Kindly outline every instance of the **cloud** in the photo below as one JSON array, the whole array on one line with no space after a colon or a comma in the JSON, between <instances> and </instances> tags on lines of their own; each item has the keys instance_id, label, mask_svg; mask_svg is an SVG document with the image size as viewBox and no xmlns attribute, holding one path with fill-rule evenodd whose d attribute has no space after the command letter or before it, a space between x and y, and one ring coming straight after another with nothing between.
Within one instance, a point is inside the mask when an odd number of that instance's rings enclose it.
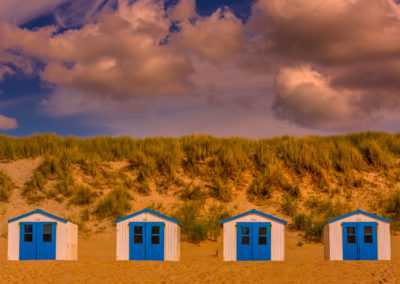
<instances>
[{"instance_id":1,"label":"cloud","mask_svg":"<svg viewBox=\"0 0 400 284\"><path fill-rule=\"evenodd\" d=\"M8 0L6 1L0 1L0 19L11 22L15 22L17 24L21 24L34 18L40 15L48 12L55 8L67 0L37 0L33 1L27 0Z\"/></svg>"},{"instance_id":2,"label":"cloud","mask_svg":"<svg viewBox=\"0 0 400 284\"><path fill-rule=\"evenodd\" d=\"M3 22L0 27L0 48L20 50L26 54L39 58L46 64L44 69L40 74L41 79L51 85L76 89L95 96L111 97L122 100L140 96L146 96L180 94L187 92L191 87L187 80L188 76L193 72L190 61L186 55L173 45L163 45L159 43L169 34L170 22L166 16L162 3L149 0L141 0L129 6L126 1L121 1L117 12L113 14L104 14L100 15L97 22L88 24L79 30L69 30L62 34L54 34L55 28L48 27L33 31L24 30Z\"/></svg>"},{"instance_id":3,"label":"cloud","mask_svg":"<svg viewBox=\"0 0 400 284\"><path fill-rule=\"evenodd\" d=\"M282 68L276 78L277 97L274 105L274 109L277 116L295 123L299 125L315 128L347 128L355 125L361 117L360 112L356 106L359 99L359 94L351 90L332 86L330 79L326 77L314 70L309 66L300 66L302 67Z\"/></svg>"},{"instance_id":4,"label":"cloud","mask_svg":"<svg viewBox=\"0 0 400 284\"><path fill-rule=\"evenodd\" d=\"M267 53L273 52L287 59L309 60L325 64L345 64L364 60L373 61L398 57L400 46L400 7L393 0L328 0L323 2L316 0L260 0L253 8L253 16L249 25L256 31L262 33L264 42L268 48L263 51Z\"/></svg>"},{"instance_id":5,"label":"cloud","mask_svg":"<svg viewBox=\"0 0 400 284\"><path fill-rule=\"evenodd\" d=\"M171 19L178 22L178 27L182 30L172 38L179 43L182 50L192 51L196 53L206 60L214 62L226 62L244 51L245 38L243 33L244 27L241 21L227 8L219 8L210 17L202 17L196 14L195 9L195 0L181 0L177 6L171 12Z\"/></svg>"},{"instance_id":6,"label":"cloud","mask_svg":"<svg viewBox=\"0 0 400 284\"><path fill-rule=\"evenodd\" d=\"M3 115L0 114L0 129L3 130L8 130L17 128L18 125L16 119L7 117Z\"/></svg>"}]
</instances>

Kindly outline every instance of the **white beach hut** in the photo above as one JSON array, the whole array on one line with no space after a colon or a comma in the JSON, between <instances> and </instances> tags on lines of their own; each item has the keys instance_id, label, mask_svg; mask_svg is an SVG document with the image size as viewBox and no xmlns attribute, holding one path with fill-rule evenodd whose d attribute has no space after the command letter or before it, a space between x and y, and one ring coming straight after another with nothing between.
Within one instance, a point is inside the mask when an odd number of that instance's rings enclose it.
<instances>
[{"instance_id":1,"label":"white beach hut","mask_svg":"<svg viewBox=\"0 0 400 284\"><path fill-rule=\"evenodd\" d=\"M286 221L277 218L254 209L244 213L222 221L223 229L223 257L224 261L266 261L271 260L275 261L284 260L284 233Z\"/></svg>"},{"instance_id":2,"label":"white beach hut","mask_svg":"<svg viewBox=\"0 0 400 284\"><path fill-rule=\"evenodd\" d=\"M8 260L77 260L78 246L78 228L77 224L38 209L33 211L12 219L8 220Z\"/></svg>"},{"instance_id":3,"label":"white beach hut","mask_svg":"<svg viewBox=\"0 0 400 284\"><path fill-rule=\"evenodd\" d=\"M180 261L180 228L182 225L179 221L151 210L145 209L114 221L117 227L116 260L141 260Z\"/></svg>"},{"instance_id":4,"label":"white beach hut","mask_svg":"<svg viewBox=\"0 0 400 284\"><path fill-rule=\"evenodd\" d=\"M390 224L391 220L359 210L350 213L329 221L324 226L324 254L326 260L390 260L391 256L390 233Z\"/></svg>"}]
</instances>

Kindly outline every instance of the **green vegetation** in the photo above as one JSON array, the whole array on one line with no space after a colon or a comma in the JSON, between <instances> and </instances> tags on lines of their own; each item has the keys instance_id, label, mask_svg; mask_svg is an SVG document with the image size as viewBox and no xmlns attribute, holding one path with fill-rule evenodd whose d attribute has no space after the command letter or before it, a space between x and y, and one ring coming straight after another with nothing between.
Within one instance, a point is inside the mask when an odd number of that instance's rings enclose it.
<instances>
[{"instance_id":1,"label":"green vegetation","mask_svg":"<svg viewBox=\"0 0 400 284\"><path fill-rule=\"evenodd\" d=\"M400 190L395 190L397 191L392 192L389 196L385 201L384 204L385 212L385 216L391 219L392 221L391 228L392 230L396 230L400 229Z\"/></svg>"},{"instance_id":2,"label":"green vegetation","mask_svg":"<svg viewBox=\"0 0 400 284\"><path fill-rule=\"evenodd\" d=\"M182 234L188 241L196 243L207 239L216 240L221 231L220 221L230 217L231 215L230 211L222 204L212 204L207 211L204 207L204 200L198 201L189 201L184 203L173 213L172 217L182 222Z\"/></svg>"},{"instance_id":3,"label":"green vegetation","mask_svg":"<svg viewBox=\"0 0 400 284\"><path fill-rule=\"evenodd\" d=\"M8 201L11 193L12 188L13 190L14 185L10 178L4 171L0 170L0 201Z\"/></svg>"},{"instance_id":4,"label":"green vegetation","mask_svg":"<svg viewBox=\"0 0 400 284\"><path fill-rule=\"evenodd\" d=\"M125 187L121 184L114 187L114 189L98 202L94 213L101 218L106 218L117 219L122 217L131 209L131 205L130 201L133 199L131 195Z\"/></svg>"},{"instance_id":5,"label":"green vegetation","mask_svg":"<svg viewBox=\"0 0 400 284\"><path fill-rule=\"evenodd\" d=\"M88 186L82 185L80 185L77 189L74 196L71 200L71 204L72 203L76 205L90 205L93 201L96 194L92 188Z\"/></svg>"},{"instance_id":6,"label":"green vegetation","mask_svg":"<svg viewBox=\"0 0 400 284\"><path fill-rule=\"evenodd\" d=\"M128 137L96 137L92 138L60 137L52 134L36 135L25 138L17 138L0 135L0 160L6 161L42 157L42 162L22 190L23 197L30 203L37 203L46 197L65 202L70 206L82 206L81 210L87 209L101 218L116 219L131 210L133 194L150 195L153 188L161 194L170 193L178 195L184 204L173 213L187 225L182 232L189 240L196 241L216 238L221 227L215 225L221 216L218 211L229 214L223 209L242 192L246 192L249 200L258 204L274 204L281 199L281 211L292 218L294 227L304 231L306 239L319 240L322 234L322 225L325 221L355 209L355 204L351 203L355 196L366 196L365 191L381 187L390 188L388 195L374 191L377 200L381 200L380 205L374 208L375 213L382 214L393 220L393 227L400 228L400 223L398 183L400 179L399 163L400 151L400 135L375 132L365 132L348 135L323 137L312 136L300 138L286 136L268 139L253 140L241 138L217 138L205 135L176 138L157 138L135 139ZM0 200L7 200L12 187L0 172ZM123 161L129 164L118 170L113 170L112 162ZM214 208L209 202L216 202ZM365 202L366 206L375 206Z\"/></svg>"}]
</instances>

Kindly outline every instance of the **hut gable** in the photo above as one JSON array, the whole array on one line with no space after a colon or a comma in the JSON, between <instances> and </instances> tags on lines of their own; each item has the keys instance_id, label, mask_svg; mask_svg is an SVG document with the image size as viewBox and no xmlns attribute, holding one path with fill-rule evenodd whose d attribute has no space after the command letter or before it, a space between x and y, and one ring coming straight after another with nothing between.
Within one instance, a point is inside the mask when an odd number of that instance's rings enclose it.
<instances>
[{"instance_id":1,"label":"hut gable","mask_svg":"<svg viewBox=\"0 0 400 284\"><path fill-rule=\"evenodd\" d=\"M324 226L324 243L325 247L324 251L326 260L388 260L391 258L390 245L390 220L361 210L357 210L329 221Z\"/></svg>"},{"instance_id":2,"label":"hut gable","mask_svg":"<svg viewBox=\"0 0 400 284\"><path fill-rule=\"evenodd\" d=\"M225 261L248 260L284 260L284 229L287 222L254 209L225 220L221 221L223 228L223 255Z\"/></svg>"},{"instance_id":3,"label":"hut gable","mask_svg":"<svg viewBox=\"0 0 400 284\"><path fill-rule=\"evenodd\" d=\"M72 222L39 209L35 210L9 220L8 221L8 260L50 259L61 260L77 260L78 236L78 226Z\"/></svg>"},{"instance_id":4,"label":"hut gable","mask_svg":"<svg viewBox=\"0 0 400 284\"><path fill-rule=\"evenodd\" d=\"M139 211L119 219L115 220L117 227L117 247L116 256L117 260L159 260L176 261L180 259L180 227L183 225L177 220L146 208L146 209Z\"/></svg>"}]
</instances>

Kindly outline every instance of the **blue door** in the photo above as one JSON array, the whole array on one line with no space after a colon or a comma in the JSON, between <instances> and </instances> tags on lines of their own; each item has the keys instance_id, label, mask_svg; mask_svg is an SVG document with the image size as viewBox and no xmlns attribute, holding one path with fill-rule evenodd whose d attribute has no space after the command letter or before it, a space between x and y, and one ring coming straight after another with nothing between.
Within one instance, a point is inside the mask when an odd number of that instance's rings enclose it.
<instances>
[{"instance_id":1,"label":"blue door","mask_svg":"<svg viewBox=\"0 0 400 284\"><path fill-rule=\"evenodd\" d=\"M31 222L33 223L20 223L20 236L19 259L22 260L32 260L36 259L36 223Z\"/></svg>"},{"instance_id":2,"label":"blue door","mask_svg":"<svg viewBox=\"0 0 400 284\"><path fill-rule=\"evenodd\" d=\"M271 258L271 244L270 240L271 232L271 225L268 223L253 223L253 256L252 260L258 261L265 260L270 260Z\"/></svg>"},{"instance_id":3,"label":"blue door","mask_svg":"<svg viewBox=\"0 0 400 284\"><path fill-rule=\"evenodd\" d=\"M358 248L357 227L357 223L355 222L350 222L346 223L342 223L343 246L343 259L346 260L358 260Z\"/></svg>"},{"instance_id":4,"label":"blue door","mask_svg":"<svg viewBox=\"0 0 400 284\"><path fill-rule=\"evenodd\" d=\"M129 225L130 229L129 236L130 234L129 242L130 240L129 251L129 260L164 260L164 223L160 222L131 222Z\"/></svg>"},{"instance_id":5,"label":"blue door","mask_svg":"<svg viewBox=\"0 0 400 284\"><path fill-rule=\"evenodd\" d=\"M375 222L362 222L364 223L359 223L359 246L360 244L359 259L362 260L377 260L378 258L377 241L377 223Z\"/></svg>"},{"instance_id":6,"label":"blue door","mask_svg":"<svg viewBox=\"0 0 400 284\"><path fill-rule=\"evenodd\" d=\"M343 260L377 260L377 222L342 222L343 250Z\"/></svg>"},{"instance_id":7,"label":"blue door","mask_svg":"<svg viewBox=\"0 0 400 284\"><path fill-rule=\"evenodd\" d=\"M237 261L246 261L251 260L258 261L271 260L271 224L267 222L237 222Z\"/></svg>"},{"instance_id":8,"label":"blue door","mask_svg":"<svg viewBox=\"0 0 400 284\"><path fill-rule=\"evenodd\" d=\"M56 259L56 242L55 238L56 234L56 223L37 223L37 259L40 260L49 260Z\"/></svg>"},{"instance_id":9,"label":"blue door","mask_svg":"<svg viewBox=\"0 0 400 284\"><path fill-rule=\"evenodd\" d=\"M21 222L20 225L20 260L52 260L56 259L56 223L54 222L45 223L41 222Z\"/></svg>"},{"instance_id":10,"label":"blue door","mask_svg":"<svg viewBox=\"0 0 400 284\"><path fill-rule=\"evenodd\" d=\"M252 223L237 223L237 260L242 261L252 260L252 235L251 237L252 229Z\"/></svg>"}]
</instances>

